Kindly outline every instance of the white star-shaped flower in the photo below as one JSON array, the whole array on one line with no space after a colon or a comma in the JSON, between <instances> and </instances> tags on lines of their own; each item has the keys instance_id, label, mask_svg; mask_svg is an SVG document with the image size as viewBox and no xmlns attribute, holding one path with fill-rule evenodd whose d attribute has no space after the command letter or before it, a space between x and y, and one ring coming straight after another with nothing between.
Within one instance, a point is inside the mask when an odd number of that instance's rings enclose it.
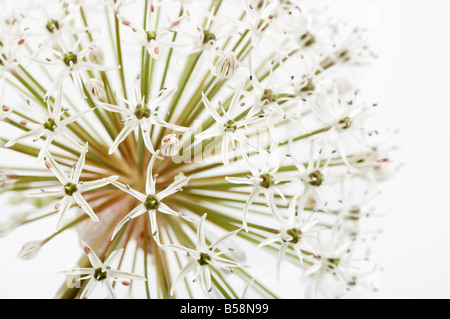
<instances>
[{"instance_id":1,"label":"white star-shaped flower","mask_svg":"<svg viewBox=\"0 0 450 319\"><path fill-rule=\"evenodd\" d=\"M235 118L239 115L240 107L239 100L242 94L242 90L243 84L234 95L230 105L227 111L223 110L223 114L221 117L203 92L202 94L204 104L211 116L219 125L214 126L196 135L195 138L200 141L216 137L222 137L222 159L224 164L229 164L229 151L228 153L230 142L234 150L235 144L237 141L241 147L243 153L246 153L242 146L247 146L256 151L263 151L253 144L246 135L252 132L246 127L264 118L257 116L238 120Z\"/></svg>"},{"instance_id":2,"label":"white star-shaped flower","mask_svg":"<svg viewBox=\"0 0 450 319\"><path fill-rule=\"evenodd\" d=\"M123 279L134 280L138 280L147 281L144 277L112 268L113 263L123 254L123 249L113 251L103 263L95 253L86 243L82 242L84 251L87 255L91 264L92 268L76 268L62 272L62 273L75 276L77 281L90 279L80 296L80 299L87 299L97 287L101 286L105 292L108 299L109 298L116 299L117 297L113 287L113 282ZM125 280L121 283L127 286L131 283Z\"/></svg>"},{"instance_id":3,"label":"white star-shaped flower","mask_svg":"<svg viewBox=\"0 0 450 319\"><path fill-rule=\"evenodd\" d=\"M318 219L313 219L311 215L307 218L300 217L304 214L297 214L295 207L295 202L293 201L290 206L288 218L284 218L279 220L281 223L279 233L272 236L261 242L258 246L258 248L277 242L281 243L277 260L276 269L277 276L279 279L281 262L284 257L289 246L293 248L299 258L300 261L303 265L303 260L304 256L302 250L306 249L315 254L311 244L315 239L317 235L317 229L314 228L318 222Z\"/></svg>"},{"instance_id":4,"label":"white star-shaped flower","mask_svg":"<svg viewBox=\"0 0 450 319\"><path fill-rule=\"evenodd\" d=\"M162 202L163 199L179 191L182 187L186 185L190 179L190 177L182 177L177 179L163 191L156 193L156 176L152 176L153 165L160 152L158 149L153 156L148 166L145 192L144 194L133 189L128 185L124 185L116 181L112 181L113 185L133 196L142 203L133 209L126 217L122 219L113 232L112 238L114 238L121 228L129 221L147 212L149 213L152 232L156 242L159 244L158 231L158 227L156 217L156 212L159 212L176 216L189 220L189 218L184 216L181 212L177 212L170 208L169 206Z\"/></svg>"},{"instance_id":5,"label":"white star-shaped flower","mask_svg":"<svg viewBox=\"0 0 450 319\"><path fill-rule=\"evenodd\" d=\"M182 132L190 130L190 128L183 127L166 122L158 116L158 109L164 101L171 97L176 92L177 88L172 89L167 91L166 89L161 90L156 97L145 103L145 98L141 93L140 75L137 75L135 82L135 104L123 98L118 97L130 107L119 106L101 102L97 103L103 108L112 112L117 112L125 115L127 117L122 121L125 123L123 128L114 141L109 150L109 154L112 154L118 147L121 142L124 141L127 136L137 128L140 128L143 136L144 144L151 153L155 153L150 136L150 128L154 125L162 126L173 130Z\"/></svg>"},{"instance_id":6,"label":"white star-shaped flower","mask_svg":"<svg viewBox=\"0 0 450 319\"><path fill-rule=\"evenodd\" d=\"M322 122L325 127L330 127L330 129L322 135L322 141L324 145L331 145L338 150L344 162L352 169L350 164L347 159L347 154L345 150L345 146L346 138L353 138L356 142L365 147L367 143L365 137L373 132L365 128L364 122L370 115L371 106L367 106L361 103L357 103L355 94L355 98L348 101L343 101L339 96L338 90L335 86L333 95L323 98L312 104L312 109L317 118Z\"/></svg>"},{"instance_id":7,"label":"white star-shaped flower","mask_svg":"<svg viewBox=\"0 0 450 319\"><path fill-rule=\"evenodd\" d=\"M56 162L51 154L48 151L45 156L48 162L46 164L52 171L62 185L57 187L42 188L39 193L33 193L28 196L35 197L62 197L62 200L57 204L59 217L56 228L57 231L64 214L69 210L73 203L77 203L82 210L95 222L98 222L99 220L88 202L83 198L82 193L105 186L118 179L118 176L111 176L107 178L87 182L83 182L79 180L85 163L85 159L88 148L88 143L86 143L77 163L72 169L70 176L66 174L61 166Z\"/></svg>"},{"instance_id":8,"label":"white star-shaped flower","mask_svg":"<svg viewBox=\"0 0 450 319\"><path fill-rule=\"evenodd\" d=\"M90 109L73 115L61 120L63 113L61 102L62 94L62 85L60 87L52 109L49 99L47 102L47 111L46 113L34 105L27 98L27 103L35 117L37 123L31 123L30 125L35 127L24 133L8 141L5 145L5 147L10 147L20 140L31 136L35 136L34 141L38 141L41 137L45 137L45 141L41 149L37 158L38 162L40 162L44 156L53 140L59 136L63 137L77 149L82 150L83 146L78 143L68 132L66 126L71 123L77 120L94 109Z\"/></svg>"},{"instance_id":9,"label":"white star-shaped flower","mask_svg":"<svg viewBox=\"0 0 450 319\"><path fill-rule=\"evenodd\" d=\"M161 248L166 249L172 249L179 250L186 253L189 259L188 263L183 267L173 283L170 293L173 295L176 285L192 271L195 271L195 278L200 278L204 291L209 295L212 289L211 280L210 267L226 269L230 269L243 266L229 259L222 257L223 252L215 249L227 239L237 234L241 229L228 233L224 235L210 245L207 246L203 227L207 214L204 214L201 219L197 232L197 242L194 249L189 248L174 244L166 245Z\"/></svg>"},{"instance_id":10,"label":"white star-shaped flower","mask_svg":"<svg viewBox=\"0 0 450 319\"><path fill-rule=\"evenodd\" d=\"M250 185L253 187L249 197L244 207L243 214L243 226L246 231L248 231L247 222L247 214L251 205L258 196L263 193L266 199L267 206L270 206L275 218L280 218L277 213L276 205L274 197L277 193L286 203L286 199L285 197L277 185L281 182L291 180L289 174L277 173L279 166L278 164L271 168L269 160L266 161L266 165L260 170L250 163L248 156L244 151L243 156L252 176L248 175L244 178L238 177L226 177L226 179L229 183Z\"/></svg>"},{"instance_id":11,"label":"white star-shaped flower","mask_svg":"<svg viewBox=\"0 0 450 319\"><path fill-rule=\"evenodd\" d=\"M122 24L130 28L135 34L137 41L136 45L144 47L153 59L158 59L161 49L169 47L179 46L175 44L172 40L174 30L180 22L181 17L177 20L174 20L170 25L161 27L153 29L148 29L146 30L134 24L130 21L120 16L118 18L120 19Z\"/></svg>"},{"instance_id":12,"label":"white star-shaped flower","mask_svg":"<svg viewBox=\"0 0 450 319\"><path fill-rule=\"evenodd\" d=\"M36 58L32 58L32 60L45 65L51 65L60 67L60 71L55 77L44 98L45 102L49 98L53 90L60 85L67 77L71 77L76 88L81 95L85 97L83 86L82 71L90 70L103 71L114 70L117 68L106 67L90 62L87 58L89 54L94 47L92 43L88 46L80 50L80 44L84 37L80 37L73 45L71 40L67 34L62 36L61 41L60 50L49 49L52 54L52 58L48 57L44 59Z\"/></svg>"}]
</instances>

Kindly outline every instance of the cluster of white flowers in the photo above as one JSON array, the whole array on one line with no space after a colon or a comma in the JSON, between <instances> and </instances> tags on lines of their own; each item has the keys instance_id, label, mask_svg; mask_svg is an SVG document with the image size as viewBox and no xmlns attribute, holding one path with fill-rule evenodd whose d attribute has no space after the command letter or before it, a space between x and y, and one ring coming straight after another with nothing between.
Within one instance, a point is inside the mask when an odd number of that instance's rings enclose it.
<instances>
[{"instance_id":1,"label":"cluster of white flowers","mask_svg":"<svg viewBox=\"0 0 450 319\"><path fill-rule=\"evenodd\" d=\"M58 214L57 231L48 238L24 246L22 257L31 257L47 242L63 231L77 226L81 239L104 253L105 263L83 242L92 267L75 268L67 273L90 280L83 290L72 295L86 298L100 284L110 297L116 297L111 281L118 278L147 280L148 296L148 260L145 256L145 277L110 268L121 251L111 249L134 240L145 253L154 255L154 277L167 277L157 290L162 298L174 295L180 281L189 277L191 272L209 297L239 297L222 275L230 270L244 282L245 292L252 290L264 297L275 297L263 279L251 278L251 260L244 263L237 257L239 248L223 247L225 241L234 236L277 255L273 270L281 280L283 260L296 265L307 294L314 297L337 297L354 286L376 287L370 279L377 267L354 253L367 241L366 223L370 210L363 205L378 191L378 182L392 175L391 159L378 141L379 131L368 127L365 121L377 105L364 103L352 75L356 68L373 58L361 30L332 19L313 0L197 0L190 1L126 0L51 0L37 2L0 18L1 119L8 136L1 137L5 148L36 158L41 168L30 173L13 165L2 169L1 192L26 192L27 197L49 197L52 211L41 216L5 223L0 229L0 235L31 221ZM78 207L84 214L64 225L63 218L70 209ZM19 100L9 102L7 88L13 88ZM206 227L221 229L219 236L209 236ZM169 268L179 268L179 274L172 279ZM15 170L16 174L5 174L6 170ZM190 285L186 280L188 293L192 296ZM92 226L86 216L99 225Z\"/></svg>"}]
</instances>

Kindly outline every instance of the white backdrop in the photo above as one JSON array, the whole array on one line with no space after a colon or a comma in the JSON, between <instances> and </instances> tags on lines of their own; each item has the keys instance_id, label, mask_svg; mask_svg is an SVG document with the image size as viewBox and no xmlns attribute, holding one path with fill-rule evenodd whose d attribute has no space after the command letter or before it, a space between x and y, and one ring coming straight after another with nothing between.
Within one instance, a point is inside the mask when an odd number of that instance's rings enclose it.
<instances>
[{"instance_id":1,"label":"white backdrop","mask_svg":"<svg viewBox=\"0 0 450 319\"><path fill-rule=\"evenodd\" d=\"M363 93L380 104L377 120L380 128L389 127L400 131L391 141L401 149L393 154L395 159L404 165L394 178L381 185L382 193L374 203L380 216L374 222L384 230L373 247L373 258L384 267L379 293L366 293L362 297L377 298L450 298L450 213L446 199L449 190L450 166L445 165L449 155L450 137L449 129L450 103L447 94L449 90L450 52L449 38L450 24L450 1L444 0L363 0L332 0L331 11L355 24L371 28L371 47L380 57L363 73L364 81L362 88ZM31 261L22 261L15 257L24 242L41 238L51 232L54 225L45 223L25 227L0 240L0 298L51 298L64 279L57 272L74 264L80 252L75 233L69 233L45 246L39 256Z\"/></svg>"}]
</instances>

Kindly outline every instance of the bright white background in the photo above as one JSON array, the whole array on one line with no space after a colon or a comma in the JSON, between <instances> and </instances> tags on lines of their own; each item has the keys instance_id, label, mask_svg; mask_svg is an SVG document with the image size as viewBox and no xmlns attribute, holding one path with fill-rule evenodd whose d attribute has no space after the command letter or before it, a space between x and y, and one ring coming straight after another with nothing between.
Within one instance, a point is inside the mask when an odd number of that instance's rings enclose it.
<instances>
[{"instance_id":1,"label":"bright white background","mask_svg":"<svg viewBox=\"0 0 450 319\"><path fill-rule=\"evenodd\" d=\"M332 0L331 11L357 25L371 28L371 47L380 56L364 74L363 93L380 104L378 122L381 129L388 127L400 130L391 142L400 146L400 150L393 154L395 159L404 165L394 178L381 185L382 193L376 201L377 212L383 215L375 221L384 231L373 246L373 256L384 268L380 290L377 294L367 293L362 297L375 298L450 298L450 211L448 207L450 168L447 164L450 146L449 120L450 116L449 84L450 60L450 1L444 0ZM75 234L69 233L45 246L40 255L31 261L18 260L15 256L25 241L42 238L52 231L53 225L42 223L15 231L9 237L0 239L0 298L51 298L65 277L56 273L71 266L81 252ZM64 246L59 245L64 240Z\"/></svg>"}]
</instances>

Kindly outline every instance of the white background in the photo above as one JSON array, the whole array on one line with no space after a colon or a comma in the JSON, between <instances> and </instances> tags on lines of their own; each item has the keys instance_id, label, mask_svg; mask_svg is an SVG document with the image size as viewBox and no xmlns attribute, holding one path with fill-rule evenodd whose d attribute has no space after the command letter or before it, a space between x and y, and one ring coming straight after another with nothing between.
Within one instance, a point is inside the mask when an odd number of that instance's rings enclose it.
<instances>
[{"instance_id":1,"label":"white background","mask_svg":"<svg viewBox=\"0 0 450 319\"><path fill-rule=\"evenodd\" d=\"M373 247L373 256L383 267L381 288L377 294L367 293L362 297L375 298L450 298L450 212L448 208L450 169L447 165L450 143L449 123L450 115L449 91L450 51L450 2L445 0L380 0L376 1L360 0L332 0L331 11L353 23L371 28L371 46L380 56L364 74L365 81L362 86L365 95L374 99L380 104L378 121L381 129L388 127L400 130L391 142L400 146L400 150L393 154L395 159L404 165L394 178L381 185L382 193L376 201L377 212L383 215L376 221L384 230ZM41 223L12 232L10 236L0 239L0 298L52 298L65 276L56 274L59 270L71 267L80 253L75 233L67 233L57 240L48 244L37 258L30 261L19 260L15 256L25 241L42 238L52 231L53 224ZM59 245L64 240L64 246Z\"/></svg>"}]
</instances>

